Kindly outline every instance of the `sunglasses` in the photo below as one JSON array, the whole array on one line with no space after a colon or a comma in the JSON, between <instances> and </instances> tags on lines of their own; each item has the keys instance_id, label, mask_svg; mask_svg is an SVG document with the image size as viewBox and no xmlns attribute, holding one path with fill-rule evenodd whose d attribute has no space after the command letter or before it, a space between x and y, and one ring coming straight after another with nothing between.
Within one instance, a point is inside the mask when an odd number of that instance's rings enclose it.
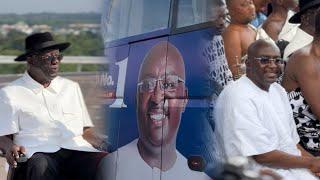
<instances>
[{"instance_id":1,"label":"sunglasses","mask_svg":"<svg viewBox=\"0 0 320 180\"><path fill-rule=\"evenodd\" d=\"M40 59L44 61L50 61L51 62L55 60L61 61L63 59L63 55L61 54L57 55L53 56L55 55L44 56L39 56Z\"/></svg>"},{"instance_id":2,"label":"sunglasses","mask_svg":"<svg viewBox=\"0 0 320 180\"><path fill-rule=\"evenodd\" d=\"M284 62L282 58L278 57L260 56L262 57L256 57L253 59L259 60L261 64L265 65L269 65L272 63L270 62L274 62L277 66L278 65L284 64Z\"/></svg>"}]
</instances>

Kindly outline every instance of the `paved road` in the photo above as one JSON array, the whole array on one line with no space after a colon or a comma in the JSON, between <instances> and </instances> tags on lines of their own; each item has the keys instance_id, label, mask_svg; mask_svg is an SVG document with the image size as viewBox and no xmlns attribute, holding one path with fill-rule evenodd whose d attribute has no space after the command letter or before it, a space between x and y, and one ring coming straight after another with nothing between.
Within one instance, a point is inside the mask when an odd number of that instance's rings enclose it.
<instances>
[{"instance_id":1,"label":"paved road","mask_svg":"<svg viewBox=\"0 0 320 180\"><path fill-rule=\"evenodd\" d=\"M77 74L63 74L62 76L78 82L80 84L87 106L90 115L95 126L97 131L103 133L104 126L103 119L102 109L100 105L103 100L100 95L102 95L102 91L98 88L98 86L96 82L97 77L97 73L79 73ZM10 82L16 79L22 75L0 75L0 88L1 88ZM0 158L0 180L5 180L6 178L6 173L4 169L5 164L5 160L4 158Z\"/></svg>"}]
</instances>

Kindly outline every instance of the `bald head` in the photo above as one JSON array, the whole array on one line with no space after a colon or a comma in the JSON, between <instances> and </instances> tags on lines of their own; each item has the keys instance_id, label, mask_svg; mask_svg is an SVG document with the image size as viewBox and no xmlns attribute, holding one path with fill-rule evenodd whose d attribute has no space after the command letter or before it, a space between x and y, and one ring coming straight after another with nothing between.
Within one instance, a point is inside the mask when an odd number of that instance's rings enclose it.
<instances>
[{"instance_id":1,"label":"bald head","mask_svg":"<svg viewBox=\"0 0 320 180\"><path fill-rule=\"evenodd\" d=\"M187 102L187 90L185 86L185 72L183 59L177 48L168 41L161 41L151 48L141 64L139 75L139 81L137 85L137 92L136 96L137 100L137 119L139 134L139 146L141 150L141 157L145 157L150 153L160 155L162 152L162 148L167 149L172 149L175 154L176 144L176 138L180 123L182 112L183 112ZM163 164L159 165L152 165L154 156L144 159L151 166L155 166L159 168L165 167Z\"/></svg>"},{"instance_id":2,"label":"bald head","mask_svg":"<svg viewBox=\"0 0 320 180\"><path fill-rule=\"evenodd\" d=\"M177 48L169 42L167 41L162 41L157 44L151 48L147 55L146 55L140 68L139 76L139 80L143 79L151 74L155 76L163 75L168 74L174 74L179 76L180 78L185 79L185 70L183 58Z\"/></svg>"},{"instance_id":3,"label":"bald head","mask_svg":"<svg viewBox=\"0 0 320 180\"><path fill-rule=\"evenodd\" d=\"M273 49L275 52L280 54L280 50L279 49L275 44L265 40L261 39L259 39L251 44L248 48L248 56L249 60L253 58L251 57L256 57L262 54L262 53L266 48L271 49Z\"/></svg>"}]
</instances>

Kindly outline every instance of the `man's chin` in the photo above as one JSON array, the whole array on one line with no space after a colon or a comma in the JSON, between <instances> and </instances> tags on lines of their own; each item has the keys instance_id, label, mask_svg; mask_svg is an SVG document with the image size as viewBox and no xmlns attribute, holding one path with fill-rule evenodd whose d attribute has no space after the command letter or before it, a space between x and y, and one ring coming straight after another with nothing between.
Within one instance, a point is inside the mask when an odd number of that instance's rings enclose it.
<instances>
[{"instance_id":1,"label":"man's chin","mask_svg":"<svg viewBox=\"0 0 320 180\"><path fill-rule=\"evenodd\" d=\"M158 138L155 140L150 139L150 141L153 147L161 147L162 145L162 138L158 139L160 138Z\"/></svg>"},{"instance_id":2,"label":"man's chin","mask_svg":"<svg viewBox=\"0 0 320 180\"><path fill-rule=\"evenodd\" d=\"M148 139L148 140L152 145L156 147L157 146L161 147L163 145L168 144L169 141L166 135L161 133L162 134L150 134L149 138Z\"/></svg>"},{"instance_id":3,"label":"man's chin","mask_svg":"<svg viewBox=\"0 0 320 180\"><path fill-rule=\"evenodd\" d=\"M50 73L52 74L48 75L48 77L51 81L52 80L58 76L58 73Z\"/></svg>"},{"instance_id":4,"label":"man's chin","mask_svg":"<svg viewBox=\"0 0 320 180\"><path fill-rule=\"evenodd\" d=\"M247 17L246 21L245 19L245 24L250 24L255 18L255 16L249 16L251 17Z\"/></svg>"},{"instance_id":5,"label":"man's chin","mask_svg":"<svg viewBox=\"0 0 320 180\"><path fill-rule=\"evenodd\" d=\"M271 85L272 84L276 82L277 81L277 77L268 77L267 79L266 77L266 82Z\"/></svg>"}]
</instances>

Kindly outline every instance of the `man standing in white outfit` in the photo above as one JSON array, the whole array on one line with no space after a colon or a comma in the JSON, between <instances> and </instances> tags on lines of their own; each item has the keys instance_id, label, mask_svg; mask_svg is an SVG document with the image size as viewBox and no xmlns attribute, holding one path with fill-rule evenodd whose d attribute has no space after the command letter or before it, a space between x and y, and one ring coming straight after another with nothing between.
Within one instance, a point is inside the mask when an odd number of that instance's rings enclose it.
<instances>
[{"instance_id":1,"label":"man standing in white outfit","mask_svg":"<svg viewBox=\"0 0 320 180\"><path fill-rule=\"evenodd\" d=\"M246 75L224 89L217 100L216 109L216 131L218 138L227 158L238 156L252 157L259 164L257 168L261 168L265 167L270 168L287 180L318 179L310 173L320 173L320 160L314 157L308 153L298 144L299 140L291 110L285 90L279 84L275 83L280 71L280 67L283 62L278 48L264 40L259 40L250 45L248 52L248 59L246 63Z\"/></svg>"}]
</instances>

